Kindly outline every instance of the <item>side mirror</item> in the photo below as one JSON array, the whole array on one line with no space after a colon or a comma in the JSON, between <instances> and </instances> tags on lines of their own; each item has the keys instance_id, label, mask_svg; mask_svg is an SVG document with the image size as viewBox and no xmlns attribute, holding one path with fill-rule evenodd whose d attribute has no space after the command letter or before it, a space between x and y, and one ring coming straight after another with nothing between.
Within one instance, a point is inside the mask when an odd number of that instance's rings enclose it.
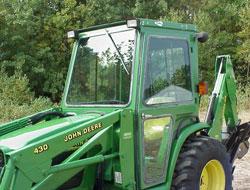
<instances>
[{"instance_id":1,"label":"side mirror","mask_svg":"<svg viewBox=\"0 0 250 190\"><path fill-rule=\"evenodd\" d=\"M197 40L202 43L206 42L208 39L208 33L206 32L199 32L201 33L197 33L196 36Z\"/></svg>"}]
</instances>

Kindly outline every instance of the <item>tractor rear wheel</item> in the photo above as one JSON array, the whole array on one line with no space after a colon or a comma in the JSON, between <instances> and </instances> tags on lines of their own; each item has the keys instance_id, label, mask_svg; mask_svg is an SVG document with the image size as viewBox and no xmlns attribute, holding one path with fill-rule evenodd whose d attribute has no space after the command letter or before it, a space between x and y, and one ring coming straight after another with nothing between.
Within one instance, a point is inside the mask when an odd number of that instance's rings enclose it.
<instances>
[{"instance_id":1,"label":"tractor rear wheel","mask_svg":"<svg viewBox=\"0 0 250 190\"><path fill-rule=\"evenodd\" d=\"M225 146L217 140L207 137L203 136L199 136L187 140L182 149L176 164L172 186L171 190L232 190L232 165L230 162L229 155L226 151Z\"/></svg>"}]
</instances>

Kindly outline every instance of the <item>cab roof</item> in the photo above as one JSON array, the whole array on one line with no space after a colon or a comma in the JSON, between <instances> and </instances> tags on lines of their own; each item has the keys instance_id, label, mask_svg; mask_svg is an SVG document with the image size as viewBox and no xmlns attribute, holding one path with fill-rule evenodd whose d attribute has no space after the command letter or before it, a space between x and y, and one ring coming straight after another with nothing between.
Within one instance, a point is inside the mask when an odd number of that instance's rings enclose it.
<instances>
[{"instance_id":1,"label":"cab roof","mask_svg":"<svg viewBox=\"0 0 250 190\"><path fill-rule=\"evenodd\" d=\"M128 24L130 23L128 22L132 23L131 21L135 21L133 23L133 25L131 28L135 28L139 29L143 27L159 28L166 29L179 30L184 31L197 32L197 29L195 25L191 24L187 24L179 23L164 21L148 19L134 19L130 20L127 20L115 22L107 24L98 25L82 29L76 30L75 31L75 32L80 33L94 30L111 27L115 26L124 25L126 24L130 27ZM136 21L136 27L134 24L135 24Z\"/></svg>"}]
</instances>

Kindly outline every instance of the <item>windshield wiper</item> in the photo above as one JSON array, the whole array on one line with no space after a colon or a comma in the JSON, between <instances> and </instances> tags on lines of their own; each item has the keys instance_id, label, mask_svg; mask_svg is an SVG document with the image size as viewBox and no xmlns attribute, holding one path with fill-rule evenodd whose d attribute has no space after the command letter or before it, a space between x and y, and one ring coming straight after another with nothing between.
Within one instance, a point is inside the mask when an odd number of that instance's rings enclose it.
<instances>
[{"instance_id":1,"label":"windshield wiper","mask_svg":"<svg viewBox=\"0 0 250 190\"><path fill-rule=\"evenodd\" d=\"M115 42L110 34L107 30L106 28L105 31L107 35L113 44L118 54L124 68L127 74L129 75L129 73L128 69L127 69L123 58Z\"/></svg>"}]
</instances>

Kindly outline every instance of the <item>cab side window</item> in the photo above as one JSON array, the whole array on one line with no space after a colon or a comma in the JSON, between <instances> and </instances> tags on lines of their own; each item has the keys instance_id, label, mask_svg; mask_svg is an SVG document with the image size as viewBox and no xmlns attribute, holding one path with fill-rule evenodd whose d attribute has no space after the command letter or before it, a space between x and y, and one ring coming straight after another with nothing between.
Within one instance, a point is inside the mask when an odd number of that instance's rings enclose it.
<instances>
[{"instance_id":1,"label":"cab side window","mask_svg":"<svg viewBox=\"0 0 250 190\"><path fill-rule=\"evenodd\" d=\"M182 39L176 39L157 36L151 36L148 43L146 65L144 85L144 99L145 103L149 105L166 103L181 102L191 101L193 99L191 83L190 63L189 58L189 50L187 41Z\"/></svg>"}]
</instances>

